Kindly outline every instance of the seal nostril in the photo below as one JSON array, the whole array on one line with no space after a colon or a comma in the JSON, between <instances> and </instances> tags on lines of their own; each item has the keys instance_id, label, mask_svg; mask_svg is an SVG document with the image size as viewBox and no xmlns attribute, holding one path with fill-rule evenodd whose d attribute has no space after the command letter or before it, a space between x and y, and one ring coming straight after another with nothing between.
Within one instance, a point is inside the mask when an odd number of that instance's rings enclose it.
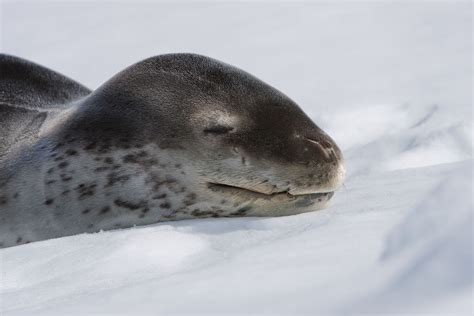
<instances>
[{"instance_id":1,"label":"seal nostril","mask_svg":"<svg viewBox=\"0 0 474 316\"><path fill-rule=\"evenodd\" d=\"M336 160L336 157L335 152L330 143L324 140L316 140L305 137L305 139L309 142L314 145L313 147L317 149L317 150L321 155L325 161L330 162Z\"/></svg>"}]
</instances>

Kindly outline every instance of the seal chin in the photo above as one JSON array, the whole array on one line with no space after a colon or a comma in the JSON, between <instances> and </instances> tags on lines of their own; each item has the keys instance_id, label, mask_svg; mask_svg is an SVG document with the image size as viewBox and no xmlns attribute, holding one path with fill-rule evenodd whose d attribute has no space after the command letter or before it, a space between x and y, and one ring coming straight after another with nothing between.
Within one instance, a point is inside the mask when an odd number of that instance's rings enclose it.
<instances>
[{"instance_id":1,"label":"seal chin","mask_svg":"<svg viewBox=\"0 0 474 316\"><path fill-rule=\"evenodd\" d=\"M335 167L323 172L328 174L329 176L325 182L312 185L292 186L287 191L293 195L301 195L317 193L333 192L339 189L342 185L345 178L345 174L346 172L343 163L339 162Z\"/></svg>"}]
</instances>

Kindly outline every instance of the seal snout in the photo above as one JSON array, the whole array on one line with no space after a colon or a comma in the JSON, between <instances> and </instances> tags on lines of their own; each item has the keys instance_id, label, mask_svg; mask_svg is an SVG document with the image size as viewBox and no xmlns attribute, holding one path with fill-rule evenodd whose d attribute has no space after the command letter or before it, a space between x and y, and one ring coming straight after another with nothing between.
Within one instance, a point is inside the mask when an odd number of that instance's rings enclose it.
<instances>
[{"instance_id":1,"label":"seal snout","mask_svg":"<svg viewBox=\"0 0 474 316\"><path fill-rule=\"evenodd\" d=\"M336 151L332 145L327 141L325 140L321 140L313 139L308 137L304 137L304 139L312 145L316 150L319 155L324 161L329 162L337 161L338 159Z\"/></svg>"},{"instance_id":2,"label":"seal snout","mask_svg":"<svg viewBox=\"0 0 474 316\"><path fill-rule=\"evenodd\" d=\"M298 163L291 166L292 174L288 174L291 182L288 192L295 195L329 192L333 192L341 186L345 176L345 171L342 153L334 141L325 133L316 127L306 133L296 134L296 141L294 138L294 155L299 157Z\"/></svg>"}]
</instances>

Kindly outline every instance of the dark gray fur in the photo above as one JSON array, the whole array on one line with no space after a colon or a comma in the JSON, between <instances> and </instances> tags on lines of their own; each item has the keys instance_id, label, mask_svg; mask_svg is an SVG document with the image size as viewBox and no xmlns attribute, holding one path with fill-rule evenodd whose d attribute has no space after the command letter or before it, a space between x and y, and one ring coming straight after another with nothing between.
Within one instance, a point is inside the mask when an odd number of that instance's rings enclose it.
<instances>
[{"instance_id":1,"label":"dark gray fur","mask_svg":"<svg viewBox=\"0 0 474 316\"><path fill-rule=\"evenodd\" d=\"M44 67L16 57L3 54L0 55L0 159L11 146L18 142L35 136L50 111L63 109L71 102L88 95L91 91L78 83L58 73Z\"/></svg>"}]
</instances>

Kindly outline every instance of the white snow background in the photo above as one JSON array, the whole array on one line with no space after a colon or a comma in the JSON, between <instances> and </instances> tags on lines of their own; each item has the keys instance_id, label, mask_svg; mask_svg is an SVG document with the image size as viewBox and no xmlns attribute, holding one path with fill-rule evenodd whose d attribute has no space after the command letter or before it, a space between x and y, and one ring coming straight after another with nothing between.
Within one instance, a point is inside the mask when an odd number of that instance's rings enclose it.
<instances>
[{"instance_id":1,"label":"white snow background","mask_svg":"<svg viewBox=\"0 0 474 316\"><path fill-rule=\"evenodd\" d=\"M471 1L333 2L162 2L1 1L1 51L29 59L58 71L94 89L123 68L144 58L169 52L192 52L211 56L244 69L286 93L339 143L346 157L347 179L327 210L288 217L193 220L55 239L0 250L1 261L0 310L2 315L25 314L63 315L78 314L256 314L386 314L473 315L472 89L472 5Z\"/></svg>"}]
</instances>

